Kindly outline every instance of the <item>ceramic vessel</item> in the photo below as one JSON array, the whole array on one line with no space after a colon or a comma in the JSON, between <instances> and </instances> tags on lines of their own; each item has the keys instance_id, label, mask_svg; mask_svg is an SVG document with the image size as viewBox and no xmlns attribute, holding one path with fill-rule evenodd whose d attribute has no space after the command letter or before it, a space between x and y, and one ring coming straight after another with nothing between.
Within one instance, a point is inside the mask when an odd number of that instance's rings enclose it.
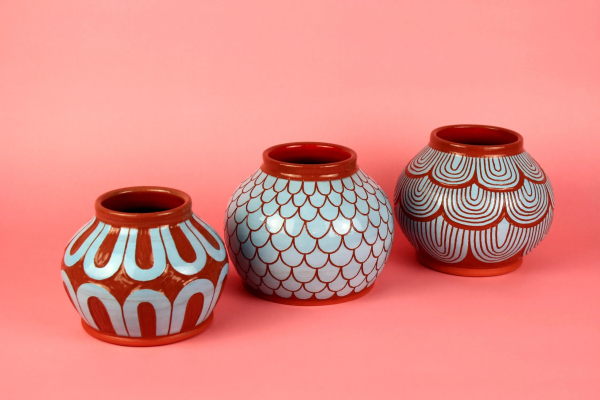
<instances>
[{"instance_id":1,"label":"ceramic vessel","mask_svg":"<svg viewBox=\"0 0 600 400\"><path fill-rule=\"evenodd\" d=\"M63 259L61 272L65 290L82 319L83 329L92 336L111 343L132 346L151 346L176 342L194 336L208 327L212 320L213 312L228 273L228 260L224 244L216 232L191 211L191 198L185 193L174 189L158 187L131 187L108 192L98 198L95 204L96 215L76 233L67 246Z\"/></svg>"},{"instance_id":2,"label":"ceramic vessel","mask_svg":"<svg viewBox=\"0 0 600 400\"><path fill-rule=\"evenodd\" d=\"M333 144L304 142L278 145L264 151L262 167L239 186L231 198L226 215L226 241L231 260L249 292L266 300L293 305L317 305L337 303L354 299L367 293L384 267L392 244L394 231L392 207L384 193L374 181L357 167L357 154L351 149Z\"/></svg>"},{"instance_id":3,"label":"ceramic vessel","mask_svg":"<svg viewBox=\"0 0 600 400\"><path fill-rule=\"evenodd\" d=\"M554 209L554 196L550 181L542 169L524 149L522 135L510 130L491 126L471 125L454 125L438 128L431 133L429 144L410 162L398 179L395 195L396 218L406 236L416 249L418 260L429 268L451 274L467 276L492 276L511 272L520 266L523 257L536 247L548 232L552 221Z\"/></svg>"}]
</instances>

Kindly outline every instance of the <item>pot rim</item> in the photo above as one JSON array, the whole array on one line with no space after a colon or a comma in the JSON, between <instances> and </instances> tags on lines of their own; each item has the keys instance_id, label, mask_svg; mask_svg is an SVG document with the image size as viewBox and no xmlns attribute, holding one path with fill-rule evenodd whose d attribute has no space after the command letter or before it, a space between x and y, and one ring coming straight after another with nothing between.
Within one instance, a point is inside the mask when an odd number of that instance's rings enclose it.
<instances>
[{"instance_id":1,"label":"pot rim","mask_svg":"<svg viewBox=\"0 0 600 400\"><path fill-rule=\"evenodd\" d=\"M524 152L523 138L519 133L509 129L495 126L471 124L444 125L431 131L429 147L439 151L460 155L475 157L496 157L513 156ZM480 143L467 143L472 140L482 142ZM456 137L453 141L453 136Z\"/></svg>"},{"instance_id":2,"label":"pot rim","mask_svg":"<svg viewBox=\"0 0 600 400\"><path fill-rule=\"evenodd\" d=\"M291 142L277 145L267 148L263 153L263 162L260 169L269 175L292 180L313 181L320 181L341 179L352 175L358 171L356 151L342 145L320 142ZM297 162L303 159L307 162Z\"/></svg>"},{"instance_id":3,"label":"pot rim","mask_svg":"<svg viewBox=\"0 0 600 400\"><path fill-rule=\"evenodd\" d=\"M105 193L99 196L95 202L95 210L97 219L112 226L125 227L144 227L174 224L182 222L191 218L192 214L191 207L191 197L185 192L172 188L157 186L135 186L116 189ZM177 198L169 200L180 200L181 204L173 207L169 207L164 210L153 212L133 212L111 209L106 206L106 201L129 193L146 195L159 194ZM155 203L161 204L161 200L155 198ZM145 204L138 204L141 207Z\"/></svg>"}]
</instances>

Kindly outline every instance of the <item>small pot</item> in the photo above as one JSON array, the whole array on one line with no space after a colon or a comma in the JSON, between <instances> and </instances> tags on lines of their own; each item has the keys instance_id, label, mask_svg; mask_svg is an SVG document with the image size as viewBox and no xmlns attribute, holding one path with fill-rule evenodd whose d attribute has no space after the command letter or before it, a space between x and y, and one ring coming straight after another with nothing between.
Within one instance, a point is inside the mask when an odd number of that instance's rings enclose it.
<instances>
[{"instance_id":1,"label":"small pot","mask_svg":"<svg viewBox=\"0 0 600 400\"><path fill-rule=\"evenodd\" d=\"M213 317L213 310L218 300L228 272L228 260L224 244L216 232L192 212L190 196L178 190L159 187L130 187L105 193L97 199L95 205L96 215L76 233L67 246L63 259L61 272L65 290L82 319L82 325L86 332L103 341L126 346L150 346L168 344L189 338L201 332L209 326Z\"/></svg>"},{"instance_id":2,"label":"small pot","mask_svg":"<svg viewBox=\"0 0 600 400\"><path fill-rule=\"evenodd\" d=\"M542 169L524 149L521 135L508 129L479 125L453 125L439 128L432 132L429 144L405 168L398 181L395 194L396 218L402 230L417 251L418 260L427 267L445 273L466 276L493 276L511 272L521 265L523 257L539 244L550 228L554 211L554 196L550 181Z\"/></svg>"},{"instance_id":3,"label":"small pot","mask_svg":"<svg viewBox=\"0 0 600 400\"><path fill-rule=\"evenodd\" d=\"M262 167L241 184L231 198L226 217L226 241L231 260L249 292L265 300L292 305L320 305L344 302L360 297L368 292L383 269L392 245L394 228L392 207L384 193L374 181L357 167L355 151L342 146L324 143L303 142L278 145L264 151Z\"/></svg>"}]
</instances>

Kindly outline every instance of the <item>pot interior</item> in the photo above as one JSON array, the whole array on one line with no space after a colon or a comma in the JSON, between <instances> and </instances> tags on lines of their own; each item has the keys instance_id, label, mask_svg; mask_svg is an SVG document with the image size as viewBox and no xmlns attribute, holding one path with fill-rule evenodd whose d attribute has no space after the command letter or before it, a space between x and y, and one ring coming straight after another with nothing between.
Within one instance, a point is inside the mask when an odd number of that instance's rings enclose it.
<instances>
[{"instance_id":1,"label":"pot interior","mask_svg":"<svg viewBox=\"0 0 600 400\"><path fill-rule=\"evenodd\" d=\"M172 193L156 191L133 191L116 194L101 201L101 205L108 210L124 213L140 214L161 212L174 209L184 204L184 199Z\"/></svg>"},{"instance_id":2,"label":"pot interior","mask_svg":"<svg viewBox=\"0 0 600 400\"><path fill-rule=\"evenodd\" d=\"M274 160L286 163L306 165L328 164L341 162L350 159L352 154L342 148L319 144L293 144L279 147L278 147L269 152L268 156Z\"/></svg>"},{"instance_id":3,"label":"pot interior","mask_svg":"<svg viewBox=\"0 0 600 400\"><path fill-rule=\"evenodd\" d=\"M507 145L518 141L519 137L511 131L500 128L481 126L452 126L439 130L436 134L438 138L451 142L466 145L489 146Z\"/></svg>"}]
</instances>

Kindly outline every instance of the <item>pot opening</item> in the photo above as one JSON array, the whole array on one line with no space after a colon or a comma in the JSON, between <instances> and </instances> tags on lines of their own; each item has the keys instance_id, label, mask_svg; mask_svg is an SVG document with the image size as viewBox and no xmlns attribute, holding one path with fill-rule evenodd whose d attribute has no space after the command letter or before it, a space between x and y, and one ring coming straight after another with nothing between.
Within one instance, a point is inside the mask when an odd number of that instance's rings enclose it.
<instances>
[{"instance_id":1,"label":"pot opening","mask_svg":"<svg viewBox=\"0 0 600 400\"><path fill-rule=\"evenodd\" d=\"M156 191L135 191L116 194L101 201L101 206L111 211L123 213L142 214L162 212L174 209L184 204L186 200L172 193Z\"/></svg>"},{"instance_id":2,"label":"pot opening","mask_svg":"<svg viewBox=\"0 0 600 400\"><path fill-rule=\"evenodd\" d=\"M452 126L440 129L436 133L437 137L446 141L464 145L487 146L492 146L507 145L518 141L519 137L516 133L506 129L486 126Z\"/></svg>"},{"instance_id":3,"label":"pot opening","mask_svg":"<svg viewBox=\"0 0 600 400\"><path fill-rule=\"evenodd\" d=\"M352 157L351 153L343 148L332 146L334 145L314 144L291 144L275 148L268 153L268 157L274 160L285 163L304 165L317 165L337 163L348 160Z\"/></svg>"}]
</instances>

